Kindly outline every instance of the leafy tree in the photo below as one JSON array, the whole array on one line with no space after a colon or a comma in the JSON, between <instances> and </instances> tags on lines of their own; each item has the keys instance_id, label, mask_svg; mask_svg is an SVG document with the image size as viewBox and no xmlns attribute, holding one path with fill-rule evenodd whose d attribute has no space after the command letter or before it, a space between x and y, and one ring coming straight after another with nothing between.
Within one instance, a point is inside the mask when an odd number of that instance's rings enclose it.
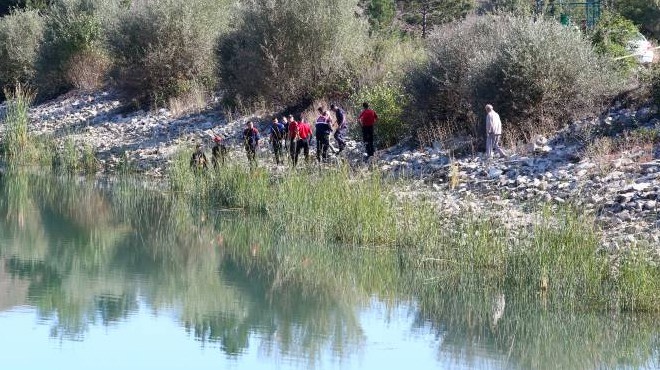
<instances>
[{"instance_id":1,"label":"leafy tree","mask_svg":"<svg viewBox=\"0 0 660 370\"><path fill-rule=\"evenodd\" d=\"M614 4L614 9L619 12L625 17L640 25L643 30L653 35L655 38L660 39L660 0L617 0Z\"/></svg>"},{"instance_id":2,"label":"leafy tree","mask_svg":"<svg viewBox=\"0 0 660 370\"><path fill-rule=\"evenodd\" d=\"M385 28L391 24L395 14L395 0L371 0L368 5L367 10L369 18L369 22L372 30L379 30Z\"/></svg>"},{"instance_id":3,"label":"leafy tree","mask_svg":"<svg viewBox=\"0 0 660 370\"><path fill-rule=\"evenodd\" d=\"M399 3L404 13L404 18L408 23L421 26L422 38L426 38L427 33L432 26L448 22L465 17L471 11L475 8L475 0L469 0L400 0Z\"/></svg>"}]
</instances>

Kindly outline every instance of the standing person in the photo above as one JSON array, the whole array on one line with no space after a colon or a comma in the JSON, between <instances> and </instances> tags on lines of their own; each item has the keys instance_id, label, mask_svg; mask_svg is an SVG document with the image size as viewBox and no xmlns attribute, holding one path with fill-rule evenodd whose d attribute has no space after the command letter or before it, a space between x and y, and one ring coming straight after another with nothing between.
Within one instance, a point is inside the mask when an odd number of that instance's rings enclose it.
<instances>
[{"instance_id":1,"label":"standing person","mask_svg":"<svg viewBox=\"0 0 660 370\"><path fill-rule=\"evenodd\" d=\"M196 148L191 157L190 162L190 167L195 170L199 170L202 169L207 170L207 158L204 153L202 144L196 144Z\"/></svg>"},{"instance_id":2,"label":"standing person","mask_svg":"<svg viewBox=\"0 0 660 370\"><path fill-rule=\"evenodd\" d=\"M214 169L217 168L218 164L225 165L225 157L228 151L226 146L223 141L223 137L219 135L215 135L213 139L215 144L212 148L212 162Z\"/></svg>"},{"instance_id":3,"label":"standing person","mask_svg":"<svg viewBox=\"0 0 660 370\"><path fill-rule=\"evenodd\" d=\"M288 119L286 115L285 115L283 116L282 117L282 124L284 128L284 134L282 137L283 147L285 151L288 149L288 138L289 124Z\"/></svg>"},{"instance_id":4,"label":"standing person","mask_svg":"<svg viewBox=\"0 0 660 370\"><path fill-rule=\"evenodd\" d=\"M341 153L344 149L346 147L345 136L348 128L345 119L345 114L343 110L334 104L333 103L330 107L335 113L337 128L334 134L335 141L336 141L338 146L338 150L337 154Z\"/></svg>"},{"instance_id":5,"label":"standing person","mask_svg":"<svg viewBox=\"0 0 660 370\"><path fill-rule=\"evenodd\" d=\"M278 121L277 117L274 117L270 129L270 141L274 151L275 161L277 165L281 164L282 160L281 161L282 147L282 140L285 134L284 125Z\"/></svg>"},{"instance_id":6,"label":"standing person","mask_svg":"<svg viewBox=\"0 0 660 370\"><path fill-rule=\"evenodd\" d=\"M495 112L491 104L488 104L484 107L487 113L486 120L486 132L487 136L486 149L486 154L487 158L491 159L494 150L504 157L509 157L499 146L501 138L502 132L502 126L499 114Z\"/></svg>"},{"instance_id":7,"label":"standing person","mask_svg":"<svg viewBox=\"0 0 660 370\"><path fill-rule=\"evenodd\" d=\"M298 122L295 121L293 115L289 115L287 132L288 132L287 138L289 143L289 147L291 162L295 164L296 145L298 137Z\"/></svg>"},{"instance_id":8,"label":"standing person","mask_svg":"<svg viewBox=\"0 0 660 370\"><path fill-rule=\"evenodd\" d=\"M295 144L296 148L295 156L294 161L294 166L297 165L299 155L302 150L305 157L305 161L308 162L309 160L309 153L310 141L312 136L312 132L309 124L304 121L304 118L301 117L301 120L297 124L298 139Z\"/></svg>"},{"instance_id":9,"label":"standing person","mask_svg":"<svg viewBox=\"0 0 660 370\"><path fill-rule=\"evenodd\" d=\"M363 141L365 142L367 155L367 160L374 155L374 125L378 119L378 117L375 111L369 108L369 105L366 101L362 104L364 109L361 113L358 118L358 120L361 124L362 129Z\"/></svg>"},{"instance_id":10,"label":"standing person","mask_svg":"<svg viewBox=\"0 0 660 370\"><path fill-rule=\"evenodd\" d=\"M248 121L246 124L246 128L243 132L243 137L244 145L248 159L250 165L256 164L256 151L258 146L259 140L259 134L252 121Z\"/></svg>"},{"instance_id":11,"label":"standing person","mask_svg":"<svg viewBox=\"0 0 660 370\"><path fill-rule=\"evenodd\" d=\"M330 135L332 132L332 121L330 117L328 112L323 110L323 107L319 107L318 110L319 114L320 114L315 123L315 133L317 142L316 147L316 153L317 161L320 162L322 157L324 161L327 160L329 146L330 144Z\"/></svg>"}]
</instances>

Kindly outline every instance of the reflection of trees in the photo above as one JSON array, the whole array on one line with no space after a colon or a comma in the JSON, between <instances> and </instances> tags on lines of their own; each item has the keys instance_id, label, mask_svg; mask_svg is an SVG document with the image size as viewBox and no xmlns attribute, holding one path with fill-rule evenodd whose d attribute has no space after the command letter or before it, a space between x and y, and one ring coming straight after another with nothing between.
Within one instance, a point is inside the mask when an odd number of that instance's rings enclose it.
<instances>
[{"instance_id":1,"label":"reflection of trees","mask_svg":"<svg viewBox=\"0 0 660 370\"><path fill-rule=\"evenodd\" d=\"M0 211L13 215L21 214L21 228L13 227L4 234L7 240L23 240L28 230L40 230L40 254L23 254L20 244L0 250L0 257L8 256L7 268L13 276L29 283L28 301L38 309L41 316L54 322L51 335L75 339L82 338L89 324L98 322L107 325L121 320L137 309L139 299L143 299L155 311L173 307L180 312L182 322L201 340L219 342L227 354L238 354L250 345L249 340L258 341L259 347L314 360L325 347L347 353L361 342L362 336L355 314L354 299L333 293L344 289L334 286L327 291L299 289L303 286L319 287L324 284L285 284L276 259L260 257L272 256L275 249L269 245L273 235L268 225L260 225L261 233L253 235L251 229L245 228L243 219L235 219L216 225L201 206L188 204L184 199L141 189L133 184L121 184L101 192L94 184L67 179L20 174L16 181L10 175L0 179L0 188L6 193L21 188L22 196L11 204L0 204ZM12 222L2 223L3 230L10 228Z\"/></svg>"},{"instance_id":2,"label":"reflection of trees","mask_svg":"<svg viewBox=\"0 0 660 370\"><path fill-rule=\"evenodd\" d=\"M446 281L442 286L427 278L436 271L419 269L402 250L375 250L321 244L291 237L275 222L237 213L209 212L206 204L194 204L182 196L172 196L124 182L101 190L92 183L22 174L0 177L0 238L13 243L0 243L0 262L5 263L5 273L28 284L27 301L37 307L42 316L53 321L52 335L80 340L92 322L107 325L123 321L143 300L154 312L175 308L183 325L199 342L218 344L228 355L236 355L255 345L265 355L303 357L313 366L327 349L342 357L358 352L365 340L356 312L375 295L388 301L413 298L418 302L417 326L434 328L442 339L441 356L451 355L468 363L487 353L497 353L510 367L531 368L546 367L591 368L625 365L637 368L658 355L657 320L619 316L607 318L600 314L580 313L565 307L552 306L534 293L509 291L485 280Z\"/></svg>"},{"instance_id":3,"label":"reflection of trees","mask_svg":"<svg viewBox=\"0 0 660 370\"><path fill-rule=\"evenodd\" d=\"M416 324L419 328L433 327L442 341L438 356L445 357L450 356L469 363L476 361L487 353L499 353L504 367L558 369L574 368L587 369L609 368L621 366L635 368L642 367L655 357L660 349L657 337L658 320L650 317L606 315L596 312L578 312L551 304L544 297L533 292L512 292L490 288L484 283L470 284L462 286L438 286L433 284L420 293L420 310L417 315ZM502 314L498 320L493 320L498 314Z\"/></svg>"}]
</instances>

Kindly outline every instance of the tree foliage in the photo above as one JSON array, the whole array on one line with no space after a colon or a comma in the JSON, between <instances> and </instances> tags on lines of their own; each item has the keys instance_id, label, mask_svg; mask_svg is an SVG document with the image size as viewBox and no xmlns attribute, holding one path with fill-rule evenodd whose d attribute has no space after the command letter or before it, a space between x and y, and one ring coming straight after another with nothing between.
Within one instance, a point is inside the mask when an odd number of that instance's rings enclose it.
<instances>
[{"instance_id":1,"label":"tree foliage","mask_svg":"<svg viewBox=\"0 0 660 370\"><path fill-rule=\"evenodd\" d=\"M653 35L656 39L660 39L660 0L616 0L614 9L621 13L625 17L640 25L645 32Z\"/></svg>"},{"instance_id":2,"label":"tree foliage","mask_svg":"<svg viewBox=\"0 0 660 370\"><path fill-rule=\"evenodd\" d=\"M400 0L399 4L402 10L407 23L421 27L421 35L424 39L428 32L433 26L449 22L454 20L463 18L471 11L475 8L475 0L457 0L453 1L439 0Z\"/></svg>"},{"instance_id":3,"label":"tree foliage","mask_svg":"<svg viewBox=\"0 0 660 370\"><path fill-rule=\"evenodd\" d=\"M243 4L235 22L236 27L220 44L219 52L221 80L230 100L251 102L264 101L275 104L290 105L338 91L347 91L359 68L358 64L369 45L366 22L354 16L358 5L357 0L247 0Z\"/></svg>"}]
</instances>

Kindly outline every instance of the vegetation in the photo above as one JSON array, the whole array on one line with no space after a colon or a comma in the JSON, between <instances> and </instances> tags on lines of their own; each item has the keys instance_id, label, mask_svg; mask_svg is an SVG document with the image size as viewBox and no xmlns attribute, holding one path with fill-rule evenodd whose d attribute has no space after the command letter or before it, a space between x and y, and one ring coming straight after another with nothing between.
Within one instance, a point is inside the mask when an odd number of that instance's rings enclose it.
<instances>
[{"instance_id":1,"label":"vegetation","mask_svg":"<svg viewBox=\"0 0 660 370\"><path fill-rule=\"evenodd\" d=\"M130 7L119 12L117 22L110 27L109 38L110 49L118 69L117 82L122 90L127 96L140 102L164 106L168 99L185 94L196 88L213 89L216 82L216 67L215 50L219 36L226 31L229 20L230 10L228 1L198 0L185 1L171 0L133 2Z\"/></svg>"},{"instance_id":2,"label":"vegetation","mask_svg":"<svg viewBox=\"0 0 660 370\"><path fill-rule=\"evenodd\" d=\"M475 0L441 1L443 0L413 0L411 1L399 1L405 22L411 25L418 26L421 30L421 37L425 39L429 32L434 26L446 23L463 18L471 12L475 7Z\"/></svg>"},{"instance_id":3,"label":"vegetation","mask_svg":"<svg viewBox=\"0 0 660 370\"><path fill-rule=\"evenodd\" d=\"M614 9L622 15L637 24L641 25L641 28L651 35L656 39L660 39L660 24L657 19L660 19L660 0L617 0L614 5Z\"/></svg>"},{"instance_id":4,"label":"vegetation","mask_svg":"<svg viewBox=\"0 0 660 370\"><path fill-rule=\"evenodd\" d=\"M104 38L103 25L104 19L115 16L108 9L118 5L116 1L95 2L88 0L55 0L49 9L45 17L45 24L44 41L40 50L38 83L41 95L48 97L67 91L73 87L82 88L92 88L100 85L109 66L103 44Z\"/></svg>"},{"instance_id":5,"label":"vegetation","mask_svg":"<svg viewBox=\"0 0 660 370\"><path fill-rule=\"evenodd\" d=\"M617 58L618 64L623 71L627 72L637 65L636 58L618 58L627 56L631 53L626 49L627 44L640 32L633 22L615 13L606 12L602 15L600 20L592 32L591 36L593 44L598 52L606 55L611 58Z\"/></svg>"},{"instance_id":6,"label":"vegetation","mask_svg":"<svg viewBox=\"0 0 660 370\"><path fill-rule=\"evenodd\" d=\"M369 48L366 23L354 15L358 0L313 0L309 1L257 0L247 0L241 8L234 23L236 27L222 40L219 50L221 84L227 91L227 97L235 102L253 103L264 102L268 105L280 106L295 105L302 102L311 103L314 98L344 93L352 89L352 83L365 66L356 64Z\"/></svg>"},{"instance_id":7,"label":"vegetation","mask_svg":"<svg viewBox=\"0 0 660 370\"><path fill-rule=\"evenodd\" d=\"M533 134L551 131L568 121L598 107L601 100L616 89L617 76L608 62L598 57L591 46L580 33L564 27L553 21L529 22L528 18L509 15L492 15L467 20L459 24L446 27L433 35L430 40L430 62L413 74L409 87L412 103L408 109L411 125L434 124L446 127L449 132L468 133L479 138L484 132L482 114L485 103L492 103L516 138L529 138Z\"/></svg>"},{"instance_id":8,"label":"vegetation","mask_svg":"<svg viewBox=\"0 0 660 370\"><path fill-rule=\"evenodd\" d=\"M31 10L26 11L18 11L0 18L0 90L13 90L17 84L25 85L32 82L36 74L36 64L43 35L43 20L37 11Z\"/></svg>"}]
</instances>

